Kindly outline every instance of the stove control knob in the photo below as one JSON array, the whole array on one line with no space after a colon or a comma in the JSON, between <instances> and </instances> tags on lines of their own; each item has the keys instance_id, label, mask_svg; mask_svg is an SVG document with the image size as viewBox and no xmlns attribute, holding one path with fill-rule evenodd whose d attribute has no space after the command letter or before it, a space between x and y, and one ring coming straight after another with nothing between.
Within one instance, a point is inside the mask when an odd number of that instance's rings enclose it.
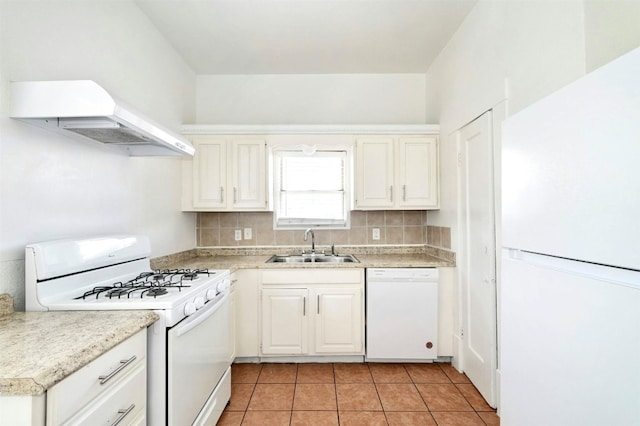
<instances>
[{"instance_id":1,"label":"stove control knob","mask_svg":"<svg viewBox=\"0 0 640 426\"><path fill-rule=\"evenodd\" d=\"M218 292L220 292L224 291L230 287L230 284L228 280L224 280L219 283L218 282L217 288Z\"/></svg>"},{"instance_id":2,"label":"stove control knob","mask_svg":"<svg viewBox=\"0 0 640 426\"><path fill-rule=\"evenodd\" d=\"M218 293L216 289L214 288L212 288L208 290L206 294L207 300L211 300L215 298Z\"/></svg>"},{"instance_id":3,"label":"stove control knob","mask_svg":"<svg viewBox=\"0 0 640 426\"><path fill-rule=\"evenodd\" d=\"M200 296L199 296L195 298L194 302L196 309L200 309L201 308L205 305L205 301L204 297Z\"/></svg>"},{"instance_id":4,"label":"stove control knob","mask_svg":"<svg viewBox=\"0 0 640 426\"><path fill-rule=\"evenodd\" d=\"M184 314L187 316L191 315L196 312L197 309L195 303L193 302L187 302L185 305L184 310Z\"/></svg>"}]
</instances>

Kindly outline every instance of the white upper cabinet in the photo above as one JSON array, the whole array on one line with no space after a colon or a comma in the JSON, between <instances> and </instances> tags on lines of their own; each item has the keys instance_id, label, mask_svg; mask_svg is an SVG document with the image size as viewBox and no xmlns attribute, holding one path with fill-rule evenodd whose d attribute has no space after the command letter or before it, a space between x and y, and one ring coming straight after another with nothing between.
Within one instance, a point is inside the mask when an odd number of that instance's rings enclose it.
<instances>
[{"instance_id":1,"label":"white upper cabinet","mask_svg":"<svg viewBox=\"0 0 640 426\"><path fill-rule=\"evenodd\" d=\"M399 191L397 201L399 209L408 209L437 208L439 204L438 189L438 162L437 139L434 135L427 137L400 137L397 144L398 157L396 163L396 180Z\"/></svg>"},{"instance_id":2,"label":"white upper cabinet","mask_svg":"<svg viewBox=\"0 0 640 426\"><path fill-rule=\"evenodd\" d=\"M188 178L192 183L193 189L191 207L198 209L226 209L227 203L225 191L227 190L227 141L221 138L205 137L200 136L193 138L192 142L196 150L193 160L186 160L185 164L192 163L192 169L191 174Z\"/></svg>"},{"instance_id":3,"label":"white upper cabinet","mask_svg":"<svg viewBox=\"0 0 640 426\"><path fill-rule=\"evenodd\" d=\"M356 208L394 208L394 146L392 137L368 137L366 138L358 138L356 142L356 177L355 204Z\"/></svg>"},{"instance_id":4,"label":"white upper cabinet","mask_svg":"<svg viewBox=\"0 0 640 426\"><path fill-rule=\"evenodd\" d=\"M267 184L266 149L267 146L265 138L255 137L249 137L240 139L234 139L231 144L232 148L232 209L243 210L247 209L256 210L267 210Z\"/></svg>"},{"instance_id":5,"label":"white upper cabinet","mask_svg":"<svg viewBox=\"0 0 640 426\"><path fill-rule=\"evenodd\" d=\"M190 138L197 151L192 159L183 159L183 211L224 211L228 210L249 211L268 210L266 163L266 138L257 136L227 136L195 135Z\"/></svg>"},{"instance_id":6,"label":"white upper cabinet","mask_svg":"<svg viewBox=\"0 0 640 426\"><path fill-rule=\"evenodd\" d=\"M270 180L268 162L268 145L272 149L284 146L335 146L346 147L350 151L355 145L355 170L353 181L355 185L353 206L357 210L422 210L439 208L438 165L438 137L439 127L435 125L301 125L185 125L182 132L190 138L196 150L195 157L183 159L183 190L182 211L269 211Z\"/></svg>"},{"instance_id":7,"label":"white upper cabinet","mask_svg":"<svg viewBox=\"0 0 640 426\"><path fill-rule=\"evenodd\" d=\"M356 138L355 209L360 210L412 210L435 209L439 208L438 185L438 136L408 136L374 136L360 137Z\"/></svg>"}]
</instances>

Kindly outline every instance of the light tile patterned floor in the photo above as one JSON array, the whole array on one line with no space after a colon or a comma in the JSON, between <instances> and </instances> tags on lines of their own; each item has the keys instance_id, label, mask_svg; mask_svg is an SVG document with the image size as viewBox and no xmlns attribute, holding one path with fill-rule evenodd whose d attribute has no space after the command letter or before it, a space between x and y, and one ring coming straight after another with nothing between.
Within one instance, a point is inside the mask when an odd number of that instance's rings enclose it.
<instances>
[{"instance_id":1,"label":"light tile patterned floor","mask_svg":"<svg viewBox=\"0 0 640 426\"><path fill-rule=\"evenodd\" d=\"M232 368L232 391L231 400L217 425L224 426L254 425L267 426L324 426L427 425L450 426L494 426L500 424L499 418L464 374L458 373L451 365L442 363L424 364L330 363L324 364L311 363L307 364L234 364Z\"/></svg>"}]
</instances>

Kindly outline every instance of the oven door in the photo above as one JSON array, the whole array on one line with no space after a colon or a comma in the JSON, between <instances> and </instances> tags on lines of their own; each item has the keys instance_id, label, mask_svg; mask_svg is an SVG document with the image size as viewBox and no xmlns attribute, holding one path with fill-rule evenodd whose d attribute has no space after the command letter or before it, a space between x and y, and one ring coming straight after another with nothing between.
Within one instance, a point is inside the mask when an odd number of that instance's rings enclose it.
<instances>
[{"instance_id":1,"label":"oven door","mask_svg":"<svg viewBox=\"0 0 640 426\"><path fill-rule=\"evenodd\" d=\"M228 292L220 299L208 303L202 308L173 327L168 331L167 350L168 424L175 426L191 425L195 420L219 381L229 366L232 349L230 341L232 323L230 299Z\"/></svg>"}]
</instances>

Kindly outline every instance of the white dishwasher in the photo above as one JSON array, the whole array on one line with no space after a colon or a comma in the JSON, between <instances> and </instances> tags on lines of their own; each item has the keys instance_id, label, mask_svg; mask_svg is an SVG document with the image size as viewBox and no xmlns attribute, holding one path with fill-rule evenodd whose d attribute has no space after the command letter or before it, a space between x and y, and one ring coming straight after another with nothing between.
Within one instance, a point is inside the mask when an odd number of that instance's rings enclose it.
<instances>
[{"instance_id":1,"label":"white dishwasher","mask_svg":"<svg viewBox=\"0 0 640 426\"><path fill-rule=\"evenodd\" d=\"M369 268L366 273L366 361L373 361L428 361L437 358L438 304L438 280L439 276L437 268Z\"/></svg>"}]
</instances>

